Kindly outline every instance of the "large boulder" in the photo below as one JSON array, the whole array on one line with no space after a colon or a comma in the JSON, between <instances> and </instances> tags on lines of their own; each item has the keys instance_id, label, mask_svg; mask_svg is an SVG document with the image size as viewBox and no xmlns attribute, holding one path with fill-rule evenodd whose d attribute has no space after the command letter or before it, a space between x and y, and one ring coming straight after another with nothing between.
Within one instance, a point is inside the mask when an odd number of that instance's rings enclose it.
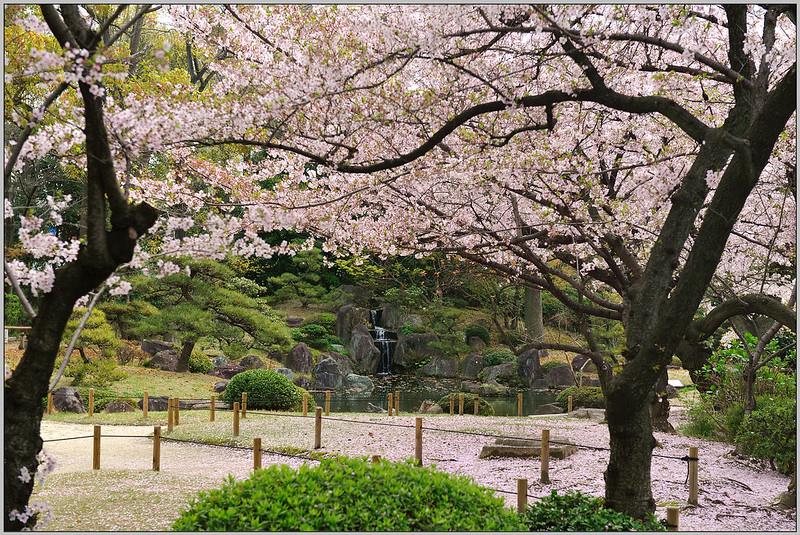
<instances>
[{"instance_id":1,"label":"large boulder","mask_svg":"<svg viewBox=\"0 0 800 535\"><path fill-rule=\"evenodd\" d=\"M428 357L434 357L441 356L441 351L430 345L433 342L439 342L438 336L433 333L416 333L412 334L402 334L398 336L398 339L392 359L393 369L399 370L412 368L415 363Z\"/></svg>"},{"instance_id":2,"label":"large boulder","mask_svg":"<svg viewBox=\"0 0 800 535\"><path fill-rule=\"evenodd\" d=\"M560 407L560 405L553 403L541 405L534 410L532 414L535 415L541 415L562 414L566 412L565 410Z\"/></svg>"},{"instance_id":3,"label":"large boulder","mask_svg":"<svg viewBox=\"0 0 800 535\"><path fill-rule=\"evenodd\" d=\"M366 410L366 412L371 413L387 413L387 410L382 408L375 405L370 402L368 402Z\"/></svg>"},{"instance_id":4,"label":"large boulder","mask_svg":"<svg viewBox=\"0 0 800 535\"><path fill-rule=\"evenodd\" d=\"M293 381L294 377L294 373L290 369L283 367L279 368L276 368L274 371L281 374L286 376L290 381Z\"/></svg>"},{"instance_id":5,"label":"large boulder","mask_svg":"<svg viewBox=\"0 0 800 535\"><path fill-rule=\"evenodd\" d=\"M591 360L588 356L579 354L574 357L571 362L571 366L574 371L580 371L582 368L584 372L592 372L596 373L597 370L595 365L591 361Z\"/></svg>"},{"instance_id":6,"label":"large boulder","mask_svg":"<svg viewBox=\"0 0 800 535\"><path fill-rule=\"evenodd\" d=\"M339 390L343 388L344 380L337 361L329 357L323 359L313 367L314 385L314 389L321 390Z\"/></svg>"},{"instance_id":7,"label":"large boulder","mask_svg":"<svg viewBox=\"0 0 800 535\"><path fill-rule=\"evenodd\" d=\"M208 376L209 375L229 380L234 376L239 373L246 371L246 369L236 364L228 364L228 365L216 367L212 370L208 372Z\"/></svg>"},{"instance_id":8,"label":"large boulder","mask_svg":"<svg viewBox=\"0 0 800 535\"><path fill-rule=\"evenodd\" d=\"M168 349L157 352L148 363L148 367L168 371L175 372L178 366L179 356L178 352L172 349Z\"/></svg>"},{"instance_id":9,"label":"large boulder","mask_svg":"<svg viewBox=\"0 0 800 535\"><path fill-rule=\"evenodd\" d=\"M334 351L330 351L322 355L323 358L331 358L337 362L339 369L340 373L345 376L353 372L353 364L348 356L338 352Z\"/></svg>"},{"instance_id":10,"label":"large boulder","mask_svg":"<svg viewBox=\"0 0 800 535\"><path fill-rule=\"evenodd\" d=\"M551 369L544 377L550 387L559 388L564 388L575 385L573 373L568 365L561 365Z\"/></svg>"},{"instance_id":11,"label":"large boulder","mask_svg":"<svg viewBox=\"0 0 800 535\"><path fill-rule=\"evenodd\" d=\"M374 389L374 384L371 378L366 376L351 373L344 377L344 386L348 391L357 393L370 392Z\"/></svg>"},{"instance_id":12,"label":"large boulder","mask_svg":"<svg viewBox=\"0 0 800 535\"><path fill-rule=\"evenodd\" d=\"M223 355L217 355L215 356L210 356L210 359L212 363L215 367L219 367L228 365L231 362Z\"/></svg>"},{"instance_id":13,"label":"large boulder","mask_svg":"<svg viewBox=\"0 0 800 535\"><path fill-rule=\"evenodd\" d=\"M405 314L400 317L398 321L400 326L398 329L404 325L408 324L408 325L416 327L422 327L424 324L423 320L421 316L416 314Z\"/></svg>"},{"instance_id":14,"label":"large boulder","mask_svg":"<svg viewBox=\"0 0 800 535\"><path fill-rule=\"evenodd\" d=\"M471 336L466 340L471 352L478 352L486 348L487 346L484 340L477 336Z\"/></svg>"},{"instance_id":15,"label":"large boulder","mask_svg":"<svg viewBox=\"0 0 800 535\"><path fill-rule=\"evenodd\" d=\"M144 340L141 345L141 349L145 352L153 356L160 351L173 349L173 345L170 343L158 340Z\"/></svg>"},{"instance_id":16,"label":"large boulder","mask_svg":"<svg viewBox=\"0 0 800 535\"><path fill-rule=\"evenodd\" d=\"M478 383L471 381L466 380L461 382L459 389L460 393L461 392L477 394L482 386Z\"/></svg>"},{"instance_id":17,"label":"large boulder","mask_svg":"<svg viewBox=\"0 0 800 535\"><path fill-rule=\"evenodd\" d=\"M169 398L165 396L148 396L148 411L167 411ZM138 401L138 408L143 409L144 404L142 399Z\"/></svg>"},{"instance_id":18,"label":"large boulder","mask_svg":"<svg viewBox=\"0 0 800 535\"><path fill-rule=\"evenodd\" d=\"M486 366L485 361L482 356L476 353L470 353L462 360L460 373L462 377L469 379L475 379L480 371Z\"/></svg>"},{"instance_id":19,"label":"large boulder","mask_svg":"<svg viewBox=\"0 0 800 535\"><path fill-rule=\"evenodd\" d=\"M423 414L439 414L443 413L442 408L435 402L431 400L424 400L421 405L417 412Z\"/></svg>"},{"instance_id":20,"label":"large boulder","mask_svg":"<svg viewBox=\"0 0 800 535\"><path fill-rule=\"evenodd\" d=\"M286 362L286 367L287 367L295 372L304 373L311 373L314 366L314 362L313 355L309 347L305 343L300 342L289 351Z\"/></svg>"},{"instance_id":21,"label":"large boulder","mask_svg":"<svg viewBox=\"0 0 800 535\"><path fill-rule=\"evenodd\" d=\"M110 413L135 412L135 408L130 404L124 401L114 401L107 404L103 412Z\"/></svg>"},{"instance_id":22,"label":"large boulder","mask_svg":"<svg viewBox=\"0 0 800 535\"><path fill-rule=\"evenodd\" d=\"M353 329L358 325L367 325L369 322L369 310L360 308L348 304L341 307L338 312L335 326L336 334L344 344L348 344L351 339Z\"/></svg>"},{"instance_id":23,"label":"large boulder","mask_svg":"<svg viewBox=\"0 0 800 535\"><path fill-rule=\"evenodd\" d=\"M257 355L248 355L240 360L239 365L243 367L248 370L253 369L263 368L264 364L263 360Z\"/></svg>"},{"instance_id":24,"label":"large boulder","mask_svg":"<svg viewBox=\"0 0 800 535\"><path fill-rule=\"evenodd\" d=\"M214 389L215 393L222 393L226 389L227 385L230 382L227 380L223 380L225 381L220 381L216 383L215 382Z\"/></svg>"},{"instance_id":25,"label":"large boulder","mask_svg":"<svg viewBox=\"0 0 800 535\"><path fill-rule=\"evenodd\" d=\"M376 346L372 337L365 325L357 325L352 331L349 345L350 353L352 357L354 371L360 374L367 375L373 375L377 373L380 359L380 351Z\"/></svg>"},{"instance_id":26,"label":"large boulder","mask_svg":"<svg viewBox=\"0 0 800 535\"><path fill-rule=\"evenodd\" d=\"M420 368L417 372L418 376L439 377L456 377L458 368L458 362L456 358L447 358L440 356L434 356L432 360Z\"/></svg>"},{"instance_id":27,"label":"large boulder","mask_svg":"<svg viewBox=\"0 0 800 535\"><path fill-rule=\"evenodd\" d=\"M384 305L383 304L380 325L381 326L387 329L394 330L399 330L402 326L401 320L403 315L403 311L399 304L395 303L389 303Z\"/></svg>"},{"instance_id":28,"label":"large boulder","mask_svg":"<svg viewBox=\"0 0 800 535\"><path fill-rule=\"evenodd\" d=\"M77 389L73 387L62 387L53 391L53 406L57 411L62 412L84 413L87 411L84 407L79 393Z\"/></svg>"},{"instance_id":29,"label":"large boulder","mask_svg":"<svg viewBox=\"0 0 800 535\"><path fill-rule=\"evenodd\" d=\"M297 386L306 390L311 390L314 388L314 384L313 380L306 375L296 375L293 380L293 383Z\"/></svg>"},{"instance_id":30,"label":"large boulder","mask_svg":"<svg viewBox=\"0 0 800 535\"><path fill-rule=\"evenodd\" d=\"M486 374L486 378L485 382L494 386L501 386L502 382L507 381L511 378L516 377L516 371L517 369L516 362L511 361L500 364L484 368L483 372Z\"/></svg>"},{"instance_id":31,"label":"large boulder","mask_svg":"<svg viewBox=\"0 0 800 535\"><path fill-rule=\"evenodd\" d=\"M517 357L517 372L521 380L526 384L531 386L534 380L543 378L543 372L541 366L539 353L537 349L530 349L521 353Z\"/></svg>"}]
</instances>

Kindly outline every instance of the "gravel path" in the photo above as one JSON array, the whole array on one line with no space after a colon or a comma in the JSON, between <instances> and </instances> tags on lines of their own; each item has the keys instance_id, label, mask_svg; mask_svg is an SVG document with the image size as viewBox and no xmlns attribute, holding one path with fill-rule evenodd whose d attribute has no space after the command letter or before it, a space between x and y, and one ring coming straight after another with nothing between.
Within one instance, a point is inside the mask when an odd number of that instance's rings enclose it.
<instances>
[{"instance_id":1,"label":"gravel path","mask_svg":"<svg viewBox=\"0 0 800 535\"><path fill-rule=\"evenodd\" d=\"M656 449L652 467L653 488L658 517L666 517L666 505L680 506L680 531L796 531L796 510L781 512L771 505L786 488L790 479L760 464L731 455L732 445L670 434L655 433L662 446ZM530 500L556 490L574 489L601 497L604 493L603 472L608 460L608 451L585 448L564 460L550 459L550 484L539 484L540 466L538 459L478 459L481 448L495 440L476 433L539 438L543 429L550 429L551 441L567 440L582 446L608 447L608 433L605 424L584 419L557 417L481 417L426 416L423 422L423 463L436 465L439 470L472 477L477 483L500 491L510 505L516 504L516 478L528 478ZM323 451L351 456L378 455L396 461L414 457L414 417L356 414L334 414L323 420ZM184 495L162 514L166 518L157 528L166 530L177 513L175 507L185 506L198 489L217 487L228 473L237 478L249 477L253 464L251 451L162 441L161 473L185 479L173 481ZM152 474L152 427L103 426L101 472L114 471L114 484L123 486L128 473L133 484L146 473ZM263 437L264 448L280 445L311 449L313 434L313 419L250 416L240 424L243 444L255 436ZM56 474L91 475L92 439L47 442L44 447L57 458ZM669 457L687 456L690 445L700 450L700 484L699 507L688 506L687 463ZM92 426L43 422L42 436L47 439L92 435ZM178 425L172 436L191 436L192 426L203 426L205 434L211 425L226 433L229 425L220 417L216 423ZM263 466L278 463L296 466L304 461L295 458L263 454ZM90 525L59 524L61 530L74 528L114 530L118 524L99 523ZM37 498L43 502L66 491L47 482ZM154 529L137 525L134 517L133 525L119 525L120 529ZM143 438L110 438L109 435L135 435ZM72 513L68 510L54 510L56 517ZM458 430L476 434L451 433L443 430Z\"/></svg>"}]
</instances>

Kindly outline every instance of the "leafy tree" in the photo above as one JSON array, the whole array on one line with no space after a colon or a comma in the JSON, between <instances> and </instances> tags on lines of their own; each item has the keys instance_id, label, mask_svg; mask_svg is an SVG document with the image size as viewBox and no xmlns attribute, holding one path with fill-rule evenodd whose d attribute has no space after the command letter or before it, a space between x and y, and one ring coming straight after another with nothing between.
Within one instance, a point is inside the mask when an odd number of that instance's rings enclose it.
<instances>
[{"instance_id":1,"label":"leafy tree","mask_svg":"<svg viewBox=\"0 0 800 535\"><path fill-rule=\"evenodd\" d=\"M104 358L112 357L121 344L117 339L110 324L107 322L105 314L95 307L91 312L87 321L76 341L75 347L85 362L90 362L83 351L87 347L96 347ZM66 347L71 340L87 308L76 308L70 318L64 331L62 339L62 346Z\"/></svg>"},{"instance_id":2,"label":"leafy tree","mask_svg":"<svg viewBox=\"0 0 800 535\"><path fill-rule=\"evenodd\" d=\"M277 314L268 310L262 310L256 300L246 296L226 284L233 276L233 271L216 261L192 261L184 257L176 262L182 269L176 273L161 278L141 277L136 279L135 288L138 294L148 295L157 310L145 316L133 331L140 336L175 335L182 344L177 371L188 371L190 358L195 346L200 339L208 337L219 341L227 346L229 352L241 354L250 346L257 346L269 350L288 349L292 341L288 328Z\"/></svg>"},{"instance_id":3,"label":"leafy tree","mask_svg":"<svg viewBox=\"0 0 800 535\"><path fill-rule=\"evenodd\" d=\"M278 303L296 299L300 300L302 307L307 307L312 303L317 303L322 301L328 292L326 288L322 283L322 278L319 273L323 265L323 256L321 250L315 247L307 251L301 251L291 257L291 270L284 272L277 276L270 277L266 280L274 289L272 296L272 301Z\"/></svg>"}]
</instances>

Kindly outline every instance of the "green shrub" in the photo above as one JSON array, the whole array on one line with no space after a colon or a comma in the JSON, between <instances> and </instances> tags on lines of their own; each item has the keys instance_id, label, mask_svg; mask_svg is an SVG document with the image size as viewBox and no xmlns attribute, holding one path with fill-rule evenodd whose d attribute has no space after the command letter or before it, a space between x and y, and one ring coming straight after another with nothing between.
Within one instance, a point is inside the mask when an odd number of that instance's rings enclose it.
<instances>
[{"instance_id":1,"label":"green shrub","mask_svg":"<svg viewBox=\"0 0 800 535\"><path fill-rule=\"evenodd\" d=\"M115 353L120 344L115 335L112 326L107 322L105 314L101 310L94 308L90 313L89 317L85 325L77 339L75 347L93 347L99 350L103 357L112 357ZM73 312L62 335L62 345L66 348L71 340L87 309L85 308L76 308Z\"/></svg>"},{"instance_id":2,"label":"green shrub","mask_svg":"<svg viewBox=\"0 0 800 535\"><path fill-rule=\"evenodd\" d=\"M566 365L565 363L557 360L549 360L551 361L542 362L541 364L542 374L546 374L554 368L559 366Z\"/></svg>"},{"instance_id":3,"label":"green shrub","mask_svg":"<svg viewBox=\"0 0 800 535\"><path fill-rule=\"evenodd\" d=\"M120 394L108 388L94 388L94 412L100 412L105 408L107 404L118 399ZM88 413L89 407L89 393L90 387L86 386L76 386L84 408Z\"/></svg>"},{"instance_id":4,"label":"green shrub","mask_svg":"<svg viewBox=\"0 0 800 535\"><path fill-rule=\"evenodd\" d=\"M702 398L696 401L690 401L688 415L688 423L680 427L680 431L685 435L703 438L714 439L723 439L725 435L715 419L715 411L711 402Z\"/></svg>"},{"instance_id":5,"label":"green shrub","mask_svg":"<svg viewBox=\"0 0 800 535\"><path fill-rule=\"evenodd\" d=\"M401 334L405 335L412 334L423 334L429 332L429 330L422 326L409 323L404 323L401 329Z\"/></svg>"},{"instance_id":6,"label":"green shrub","mask_svg":"<svg viewBox=\"0 0 800 535\"><path fill-rule=\"evenodd\" d=\"M515 360L516 356L512 350L502 347L504 348L487 348L482 353L486 366L492 366Z\"/></svg>"},{"instance_id":7,"label":"green shrub","mask_svg":"<svg viewBox=\"0 0 800 535\"><path fill-rule=\"evenodd\" d=\"M796 404L794 399L779 398L773 399L763 396L758 398L756 403L757 409L743 419L736 437L736 442L742 452L753 457L770 460L781 473L788 474L793 471L796 458Z\"/></svg>"},{"instance_id":8,"label":"green shrub","mask_svg":"<svg viewBox=\"0 0 800 535\"><path fill-rule=\"evenodd\" d=\"M479 404L479 415L484 416L495 416L495 411L491 404L482 397L478 396ZM470 393L464 393L464 414L474 414L474 399L475 395ZM447 394L439 399L437 403L442 409L444 413L449 413L450 395ZM454 413L458 415L459 398L459 394L456 394L454 401Z\"/></svg>"},{"instance_id":9,"label":"green shrub","mask_svg":"<svg viewBox=\"0 0 800 535\"><path fill-rule=\"evenodd\" d=\"M602 498L585 495L577 491L569 491L559 496L555 490L539 501L529 505L521 516L526 523L528 531L579 531L588 532L611 531L666 531L666 527L653 516L642 520L638 520L625 513L606 508Z\"/></svg>"},{"instance_id":10,"label":"green shrub","mask_svg":"<svg viewBox=\"0 0 800 535\"><path fill-rule=\"evenodd\" d=\"M237 374L230 381L219 399L232 403L240 401L243 391L248 393L248 407L252 409L281 410L289 410L297 403L302 401L302 395L294 384L285 376L272 370L262 369L254 369Z\"/></svg>"},{"instance_id":11,"label":"green shrub","mask_svg":"<svg viewBox=\"0 0 800 535\"><path fill-rule=\"evenodd\" d=\"M482 339L487 346L491 346L491 341L490 334L489 330L484 326L476 323L472 323L466 327L464 333L466 342L467 340L468 342L470 337L477 337Z\"/></svg>"},{"instance_id":12,"label":"green shrub","mask_svg":"<svg viewBox=\"0 0 800 535\"><path fill-rule=\"evenodd\" d=\"M250 478L239 482L232 477L219 489L201 492L198 498L172 525L174 531L419 531L518 531L524 528L521 517L505 507L503 499L465 477L439 472L432 468L415 466L411 461L396 463L384 461L373 463L363 459L322 460L318 466L301 465L296 471L285 465L273 465L266 469L256 471Z\"/></svg>"},{"instance_id":13,"label":"green shrub","mask_svg":"<svg viewBox=\"0 0 800 535\"><path fill-rule=\"evenodd\" d=\"M11 326L29 326L32 320L23 307L19 298L14 292L4 292L4 325Z\"/></svg>"},{"instance_id":14,"label":"green shrub","mask_svg":"<svg viewBox=\"0 0 800 535\"><path fill-rule=\"evenodd\" d=\"M318 325L323 327L327 333L331 334L335 333L336 315L329 313L316 313L304 319L301 326L314 325Z\"/></svg>"},{"instance_id":15,"label":"green shrub","mask_svg":"<svg viewBox=\"0 0 800 535\"><path fill-rule=\"evenodd\" d=\"M110 359L96 359L88 363L72 361L65 372L65 374L73 378L72 382L72 386L77 386L82 385L87 387L102 388L107 387L115 382L127 378L127 373L120 369L115 361Z\"/></svg>"},{"instance_id":16,"label":"green shrub","mask_svg":"<svg viewBox=\"0 0 800 535\"><path fill-rule=\"evenodd\" d=\"M214 365L209 356L198 350L196 350L191 353L189 360L189 371L192 373L199 373L204 374L214 369Z\"/></svg>"},{"instance_id":17,"label":"green shrub","mask_svg":"<svg viewBox=\"0 0 800 535\"><path fill-rule=\"evenodd\" d=\"M142 350L136 343L128 342L123 342L117 350L116 355L117 363L122 364L143 363L150 359L150 355Z\"/></svg>"},{"instance_id":18,"label":"green shrub","mask_svg":"<svg viewBox=\"0 0 800 535\"><path fill-rule=\"evenodd\" d=\"M295 341L305 343L310 347L322 350L329 350L332 344L337 344L341 345L342 341L336 336L327 333L325 327L317 324L309 324L291 330L291 334Z\"/></svg>"},{"instance_id":19,"label":"green shrub","mask_svg":"<svg viewBox=\"0 0 800 535\"><path fill-rule=\"evenodd\" d=\"M562 391L556 396L556 401L562 408L566 409L568 405L568 397L573 396L573 409L582 407L589 408L605 408L605 400L601 387L581 387L573 386Z\"/></svg>"}]
</instances>

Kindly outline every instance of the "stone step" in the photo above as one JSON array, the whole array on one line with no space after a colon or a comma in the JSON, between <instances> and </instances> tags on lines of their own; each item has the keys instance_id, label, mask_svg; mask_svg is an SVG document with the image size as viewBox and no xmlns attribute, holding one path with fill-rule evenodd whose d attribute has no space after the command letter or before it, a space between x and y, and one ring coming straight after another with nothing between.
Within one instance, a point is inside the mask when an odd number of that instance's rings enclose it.
<instances>
[{"instance_id":1,"label":"stone step","mask_svg":"<svg viewBox=\"0 0 800 535\"><path fill-rule=\"evenodd\" d=\"M541 456L541 440L534 439L530 440L507 438L498 438L496 443L483 446L478 458L501 457L530 458ZM578 450L577 446L560 439L555 438L551 440L558 441L558 444L550 444L549 449L549 454L551 458L558 459L564 459L577 452Z\"/></svg>"}]
</instances>

